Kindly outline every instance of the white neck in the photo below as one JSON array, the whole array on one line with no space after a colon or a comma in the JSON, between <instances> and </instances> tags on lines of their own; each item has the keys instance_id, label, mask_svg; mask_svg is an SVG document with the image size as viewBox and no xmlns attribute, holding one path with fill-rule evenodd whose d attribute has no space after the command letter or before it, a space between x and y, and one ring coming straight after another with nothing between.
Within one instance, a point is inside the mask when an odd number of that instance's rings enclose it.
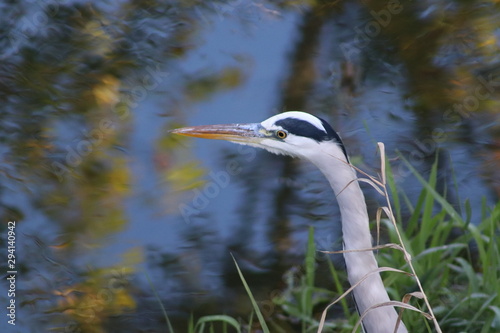
<instances>
[{"instance_id":1,"label":"white neck","mask_svg":"<svg viewBox=\"0 0 500 333\"><path fill-rule=\"evenodd\" d=\"M366 205L363 193L360 188L355 171L345 160L341 161L338 157L341 150L334 146L337 151L330 152L325 151L319 156L311 156L307 158L318 167L328 180L335 193L340 209L342 220L342 230L345 250L367 249L372 247L372 239L369 228L369 222ZM390 301L379 273L374 273L353 290L357 307L360 314L373 305ZM349 283L354 285L367 274L377 269L378 265L372 251L344 253ZM393 332L397 319L397 314L393 306L385 306L370 311L363 321L363 325L367 333L386 333ZM408 331L402 322L397 333L403 333ZM328 145L322 148L328 149Z\"/></svg>"}]
</instances>

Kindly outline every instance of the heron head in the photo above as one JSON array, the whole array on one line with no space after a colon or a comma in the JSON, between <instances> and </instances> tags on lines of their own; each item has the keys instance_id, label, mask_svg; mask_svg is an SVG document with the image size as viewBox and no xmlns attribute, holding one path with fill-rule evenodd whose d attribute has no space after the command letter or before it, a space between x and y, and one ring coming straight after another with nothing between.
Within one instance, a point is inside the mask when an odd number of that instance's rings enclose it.
<instances>
[{"instance_id":1,"label":"heron head","mask_svg":"<svg viewBox=\"0 0 500 333\"><path fill-rule=\"evenodd\" d=\"M275 115L259 123L216 125L209 125L179 128L171 132L182 135L212 139L224 140L236 143L248 145L265 149L272 153L304 158L310 159L311 155L321 150L326 145L334 145L338 147L347 161L347 155L345 149L339 136L325 120L304 112L293 111Z\"/></svg>"}]
</instances>

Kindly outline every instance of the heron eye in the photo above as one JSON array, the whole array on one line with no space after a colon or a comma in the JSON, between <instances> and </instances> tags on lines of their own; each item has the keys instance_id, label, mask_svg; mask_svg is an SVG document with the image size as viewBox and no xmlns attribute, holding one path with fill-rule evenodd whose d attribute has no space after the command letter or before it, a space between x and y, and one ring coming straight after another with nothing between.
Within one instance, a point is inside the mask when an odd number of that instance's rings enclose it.
<instances>
[{"instance_id":1,"label":"heron eye","mask_svg":"<svg viewBox=\"0 0 500 333\"><path fill-rule=\"evenodd\" d=\"M287 132L286 132L282 130L278 130L276 133L277 137L281 139L285 139L287 136Z\"/></svg>"}]
</instances>

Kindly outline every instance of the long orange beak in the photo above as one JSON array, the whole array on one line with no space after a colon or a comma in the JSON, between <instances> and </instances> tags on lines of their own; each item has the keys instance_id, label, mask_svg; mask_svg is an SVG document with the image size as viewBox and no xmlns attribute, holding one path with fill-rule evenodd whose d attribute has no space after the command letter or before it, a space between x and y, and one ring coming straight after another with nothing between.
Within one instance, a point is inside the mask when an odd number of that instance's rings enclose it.
<instances>
[{"instance_id":1,"label":"long orange beak","mask_svg":"<svg viewBox=\"0 0 500 333\"><path fill-rule=\"evenodd\" d=\"M262 126L257 123L250 123L248 124L236 124L214 125L208 125L188 127L179 128L171 131L173 133L188 136L211 139L224 140L239 143L257 143L266 136L261 132Z\"/></svg>"}]
</instances>

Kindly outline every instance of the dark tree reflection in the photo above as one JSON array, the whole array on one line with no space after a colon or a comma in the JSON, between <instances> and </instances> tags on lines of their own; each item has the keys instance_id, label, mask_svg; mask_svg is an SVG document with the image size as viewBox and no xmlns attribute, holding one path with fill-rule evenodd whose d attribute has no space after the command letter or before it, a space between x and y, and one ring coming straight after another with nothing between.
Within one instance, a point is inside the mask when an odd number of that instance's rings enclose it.
<instances>
[{"instance_id":1,"label":"dark tree reflection","mask_svg":"<svg viewBox=\"0 0 500 333\"><path fill-rule=\"evenodd\" d=\"M203 34L217 34L216 25L234 18L246 34L267 21L298 16L295 34L281 37L291 40L285 68L279 99L273 102L276 110L306 110L334 121L343 132L353 157L371 167L371 160L361 158L369 140L357 136L360 127L351 127L350 118L362 124L360 104L382 103L391 109L387 132L400 125L408 126L410 134L393 139L390 155L398 148L425 172L434 161L436 151L440 151L440 188L458 208L460 199L448 194L453 178L447 153L460 145L460 152L479 162L479 178L492 201L500 194L498 105L500 87L498 49L499 6L497 1L248 1L147 1L110 2L84 1L7 1L1 4L0 37L0 147L2 154L0 169L0 215L2 221L17 220L23 231L19 245L23 288L19 306L33 319L32 329L87 332L163 330L167 323L154 294L157 290L176 326L185 328L190 313L246 315L250 308L228 252L235 252L258 297L269 298L270 291L284 289L282 277L291 266L300 263L307 225L311 220L333 233L331 223L337 216L320 175L313 172L306 176L300 163L263 154L249 163L244 155L226 154L226 161L236 161L242 168L235 182L244 193L238 200L238 221L220 223L220 229L231 227L230 238L223 240L211 227L225 218L200 210L191 221L184 221L177 208L190 199L186 193L204 188L209 172L193 157L179 149L187 142L171 136L166 130L182 125L196 105L246 83L253 74L251 55L233 53L234 63L201 65L200 69L187 68L188 58L205 43ZM142 224L146 219L168 216L170 242L179 244L172 253L156 244L115 244L115 236ZM148 117L160 124L154 137L155 147L144 145L143 137L155 131L141 122ZM384 99L370 99L370 93L385 94L387 88L403 102L393 106ZM289 329L294 326L277 311L269 315ZM140 160L148 157L153 167L141 169ZM141 270L145 266L153 282L150 286ZM117 256L106 262L100 254L109 252ZM325 239L326 246L338 246L338 239ZM143 155L131 153L134 146L146 151ZM469 179L467 171L460 170L459 179ZM255 238L266 244L255 251ZM250 105L258 95L241 102ZM134 207L147 207L139 213Z\"/></svg>"}]
</instances>

